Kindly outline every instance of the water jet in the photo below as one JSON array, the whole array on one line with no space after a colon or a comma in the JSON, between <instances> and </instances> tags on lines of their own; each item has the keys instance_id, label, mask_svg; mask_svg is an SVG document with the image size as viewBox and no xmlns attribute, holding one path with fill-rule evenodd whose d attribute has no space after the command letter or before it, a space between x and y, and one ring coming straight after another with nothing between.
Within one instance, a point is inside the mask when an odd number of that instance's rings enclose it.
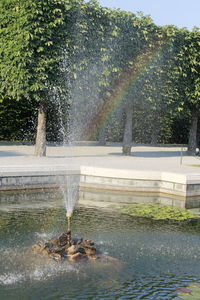
<instances>
[{"instance_id":1,"label":"water jet","mask_svg":"<svg viewBox=\"0 0 200 300\"><path fill-rule=\"evenodd\" d=\"M72 214L71 212L67 212L66 214L68 226L68 230L70 230L71 226L71 222Z\"/></svg>"}]
</instances>

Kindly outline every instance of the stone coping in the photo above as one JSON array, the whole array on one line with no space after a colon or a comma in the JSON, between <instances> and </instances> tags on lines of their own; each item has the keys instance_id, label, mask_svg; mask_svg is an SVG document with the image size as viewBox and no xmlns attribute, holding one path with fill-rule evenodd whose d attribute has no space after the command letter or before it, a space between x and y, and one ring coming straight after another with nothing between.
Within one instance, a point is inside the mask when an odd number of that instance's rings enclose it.
<instances>
[{"instance_id":1,"label":"stone coping","mask_svg":"<svg viewBox=\"0 0 200 300\"><path fill-rule=\"evenodd\" d=\"M23 167L21 166L9 167L5 167L0 169L0 177L7 177L32 176L42 176L71 175L75 174L78 175L83 175L103 177L110 178L127 179L148 180L154 180L165 181L183 184L200 184L200 173L192 173L184 174L172 172L160 171L138 170L122 169L94 167L88 166L83 166L74 168L72 167L57 166L41 166L40 168L37 166L28 166Z\"/></svg>"},{"instance_id":2,"label":"stone coping","mask_svg":"<svg viewBox=\"0 0 200 300\"><path fill-rule=\"evenodd\" d=\"M67 175L80 175L80 169L67 169L51 167L46 168L46 169L42 166L40 170L37 168L19 168L17 172L15 167L15 169L10 168L10 171L7 167L3 172L1 169L0 174L0 178L3 177L15 177L38 176L48 176Z\"/></svg>"},{"instance_id":3,"label":"stone coping","mask_svg":"<svg viewBox=\"0 0 200 300\"><path fill-rule=\"evenodd\" d=\"M163 171L165 172L159 171L146 171L144 170L140 171L136 170L132 170L104 168L95 167L81 166L80 170L80 174L83 175L94 176L107 177L116 178L127 179L148 180L154 180L165 181L183 184L200 184L200 173L193 173L185 174Z\"/></svg>"},{"instance_id":4,"label":"stone coping","mask_svg":"<svg viewBox=\"0 0 200 300\"><path fill-rule=\"evenodd\" d=\"M107 201L114 204L117 200L121 202L126 201L133 204L137 201L144 201L146 196L150 202L149 196L154 194L158 195L158 203L184 208L200 208L200 173L180 173L161 171L137 170L97 167L84 165L75 167L57 165L51 166L28 165L30 166L25 166L1 168L0 173L0 191L29 190L58 188L64 185L66 187L69 181L73 183L83 191L85 190L101 193L101 201ZM88 193L81 199L81 203L85 203ZM139 193L146 195L142 198L134 195ZM106 193L115 193L114 196ZM94 196L92 201L96 202L95 197ZM68 179L70 175L70 180Z\"/></svg>"},{"instance_id":5,"label":"stone coping","mask_svg":"<svg viewBox=\"0 0 200 300\"><path fill-rule=\"evenodd\" d=\"M0 190L9 191L28 189L58 188L58 187L74 180L79 184L80 188L96 192L102 192L101 196L107 192L111 193L114 191L121 198L120 193L127 193L134 200L134 193L146 193L147 199L150 194L154 193L172 197L180 198L181 207L187 207L187 202L193 207L200 207L200 157L196 156L195 157L187 156L185 145L161 145L157 146L139 145L135 145L132 149L132 155L129 157L121 155L121 145L114 144L103 146L87 145L83 143L79 146L47 146L47 157L37 158L33 156L34 146L28 145L11 145L13 144L0 145ZM105 200L110 198L110 194Z\"/></svg>"},{"instance_id":6,"label":"stone coping","mask_svg":"<svg viewBox=\"0 0 200 300\"><path fill-rule=\"evenodd\" d=\"M14 168L8 167L0 170L0 189L6 190L6 185L9 190L13 187L18 188L17 184L19 184L23 187L31 185L31 179L40 186L48 182L48 178L51 178L50 182L55 186L56 182L58 185L62 183L61 177L65 178L66 176L75 175L81 176L79 184L93 187L96 186L103 189L111 189L111 188L125 191L127 188L127 191L135 190L148 191L167 191L178 195L187 196L187 192L191 195L200 195L200 173L184 174L171 172L136 170L119 169L84 166L73 168L69 166L67 168L63 166L53 166L34 166L24 167L18 166ZM41 177L46 180L41 180L41 185L40 182ZM58 183L56 177L59 177ZM12 182L11 186L8 182ZM36 179L38 176L38 183Z\"/></svg>"}]
</instances>

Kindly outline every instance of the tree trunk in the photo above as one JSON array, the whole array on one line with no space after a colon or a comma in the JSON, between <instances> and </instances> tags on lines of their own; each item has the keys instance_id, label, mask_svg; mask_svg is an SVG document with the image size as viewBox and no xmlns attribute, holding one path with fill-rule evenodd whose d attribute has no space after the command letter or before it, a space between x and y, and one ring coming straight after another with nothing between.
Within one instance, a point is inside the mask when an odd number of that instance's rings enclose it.
<instances>
[{"instance_id":1,"label":"tree trunk","mask_svg":"<svg viewBox=\"0 0 200 300\"><path fill-rule=\"evenodd\" d=\"M199 123L199 119L198 117L198 121L197 132L197 142L198 154L199 156L200 150L200 132Z\"/></svg>"},{"instance_id":2,"label":"tree trunk","mask_svg":"<svg viewBox=\"0 0 200 300\"><path fill-rule=\"evenodd\" d=\"M151 145L152 145L156 146L158 143L158 131L157 130L153 130L151 137Z\"/></svg>"},{"instance_id":3,"label":"tree trunk","mask_svg":"<svg viewBox=\"0 0 200 300\"><path fill-rule=\"evenodd\" d=\"M39 105L38 114L38 120L37 131L35 149L35 156L40 156L38 157L46 156L46 121L47 109L47 105L46 103L41 101Z\"/></svg>"},{"instance_id":4,"label":"tree trunk","mask_svg":"<svg viewBox=\"0 0 200 300\"><path fill-rule=\"evenodd\" d=\"M99 145L101 146L105 146L106 144L106 128L103 128L100 133L99 136Z\"/></svg>"},{"instance_id":5,"label":"tree trunk","mask_svg":"<svg viewBox=\"0 0 200 300\"><path fill-rule=\"evenodd\" d=\"M158 140L160 128L159 120L158 122L157 117L156 115L155 118L153 122L153 125L151 137L151 145L156 145L158 144Z\"/></svg>"},{"instance_id":6,"label":"tree trunk","mask_svg":"<svg viewBox=\"0 0 200 300\"><path fill-rule=\"evenodd\" d=\"M196 155L197 139L197 132L198 116L198 111L196 109L192 109L194 110L191 110L191 117L192 119L189 134L188 149L187 153L189 154L187 155Z\"/></svg>"},{"instance_id":7,"label":"tree trunk","mask_svg":"<svg viewBox=\"0 0 200 300\"><path fill-rule=\"evenodd\" d=\"M125 125L124 130L123 143L123 147L122 149L123 155L131 155L132 139L132 133L133 115L133 107L132 103L127 103L125 109Z\"/></svg>"}]
</instances>

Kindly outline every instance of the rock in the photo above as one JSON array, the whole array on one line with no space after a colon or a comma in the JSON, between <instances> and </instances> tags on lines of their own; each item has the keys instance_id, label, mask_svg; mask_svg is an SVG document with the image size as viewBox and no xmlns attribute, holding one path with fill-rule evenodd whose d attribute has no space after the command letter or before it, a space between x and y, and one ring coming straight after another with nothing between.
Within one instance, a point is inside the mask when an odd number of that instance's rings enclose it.
<instances>
[{"instance_id":1,"label":"rock","mask_svg":"<svg viewBox=\"0 0 200 300\"><path fill-rule=\"evenodd\" d=\"M51 250L47 248L42 248L42 253L46 255L47 255L51 254Z\"/></svg>"},{"instance_id":2,"label":"rock","mask_svg":"<svg viewBox=\"0 0 200 300\"><path fill-rule=\"evenodd\" d=\"M83 239L82 238L77 240L77 245L79 245L83 243Z\"/></svg>"},{"instance_id":3,"label":"rock","mask_svg":"<svg viewBox=\"0 0 200 300\"><path fill-rule=\"evenodd\" d=\"M81 239L74 237L76 238L72 238L72 242L71 240L72 245L77 245L77 244L80 240Z\"/></svg>"},{"instance_id":4,"label":"rock","mask_svg":"<svg viewBox=\"0 0 200 300\"><path fill-rule=\"evenodd\" d=\"M57 237L55 237L51 239L47 242L44 244L48 247L51 243L52 246L59 246L59 242Z\"/></svg>"},{"instance_id":5,"label":"rock","mask_svg":"<svg viewBox=\"0 0 200 300\"><path fill-rule=\"evenodd\" d=\"M97 261L96 265L117 265L118 260L115 259L106 255L100 254L98 253L93 241L89 239L77 238L71 238L71 231L67 231L69 232L64 233L45 242L43 241L39 241L31 247L33 255L39 254L46 258L47 264L49 258L53 262L59 262L66 259L72 262L76 262L82 260Z\"/></svg>"},{"instance_id":6,"label":"rock","mask_svg":"<svg viewBox=\"0 0 200 300\"><path fill-rule=\"evenodd\" d=\"M85 248L81 245L77 245L77 248L78 252L83 253L81 254L86 254Z\"/></svg>"},{"instance_id":7,"label":"rock","mask_svg":"<svg viewBox=\"0 0 200 300\"><path fill-rule=\"evenodd\" d=\"M88 239L84 240L84 242L85 244L90 246L94 246L94 242L91 240Z\"/></svg>"},{"instance_id":8,"label":"rock","mask_svg":"<svg viewBox=\"0 0 200 300\"><path fill-rule=\"evenodd\" d=\"M51 249L53 249L53 247L57 247L57 244L53 244L52 242L46 242L42 248L43 248L51 252Z\"/></svg>"},{"instance_id":9,"label":"rock","mask_svg":"<svg viewBox=\"0 0 200 300\"><path fill-rule=\"evenodd\" d=\"M88 255L88 259L92 260L96 260L100 258L99 257L98 255Z\"/></svg>"},{"instance_id":10,"label":"rock","mask_svg":"<svg viewBox=\"0 0 200 300\"><path fill-rule=\"evenodd\" d=\"M42 248L46 247L45 246L45 242L43 241L37 241L37 243L36 244Z\"/></svg>"},{"instance_id":11,"label":"rock","mask_svg":"<svg viewBox=\"0 0 200 300\"><path fill-rule=\"evenodd\" d=\"M77 249L76 245L71 245L73 246L70 246L67 250L68 255L73 255L78 252Z\"/></svg>"},{"instance_id":12,"label":"rock","mask_svg":"<svg viewBox=\"0 0 200 300\"><path fill-rule=\"evenodd\" d=\"M42 252L43 248L41 248L38 244L34 244L31 248L34 254L36 254L40 252Z\"/></svg>"},{"instance_id":13,"label":"rock","mask_svg":"<svg viewBox=\"0 0 200 300\"><path fill-rule=\"evenodd\" d=\"M68 261L75 262L82 260L83 258L87 259L87 257L79 252L75 254L70 256L69 257L68 259L70 260Z\"/></svg>"},{"instance_id":14,"label":"rock","mask_svg":"<svg viewBox=\"0 0 200 300\"><path fill-rule=\"evenodd\" d=\"M71 235L71 231L69 230L68 229L67 233L65 233L61 234L58 238L59 242L59 246L67 246L65 245L71 246L72 240Z\"/></svg>"},{"instance_id":15,"label":"rock","mask_svg":"<svg viewBox=\"0 0 200 300\"><path fill-rule=\"evenodd\" d=\"M88 246L83 248L85 248L85 253L88 255L92 255L96 254L96 248L93 246Z\"/></svg>"},{"instance_id":16,"label":"rock","mask_svg":"<svg viewBox=\"0 0 200 300\"><path fill-rule=\"evenodd\" d=\"M71 236L71 232L69 229L66 233L62 233L62 234L53 238L49 240L46 244L50 243L54 246L52 247L63 247L69 245L67 246L71 246L72 240Z\"/></svg>"},{"instance_id":17,"label":"rock","mask_svg":"<svg viewBox=\"0 0 200 300\"><path fill-rule=\"evenodd\" d=\"M41 245L35 244L32 246L32 252L35 254L40 254L48 256L50 253L50 251L44 247L39 246Z\"/></svg>"},{"instance_id":18,"label":"rock","mask_svg":"<svg viewBox=\"0 0 200 300\"><path fill-rule=\"evenodd\" d=\"M52 253L48 256L51 258L55 260L56 261L61 261L62 259L61 255L57 253Z\"/></svg>"}]
</instances>

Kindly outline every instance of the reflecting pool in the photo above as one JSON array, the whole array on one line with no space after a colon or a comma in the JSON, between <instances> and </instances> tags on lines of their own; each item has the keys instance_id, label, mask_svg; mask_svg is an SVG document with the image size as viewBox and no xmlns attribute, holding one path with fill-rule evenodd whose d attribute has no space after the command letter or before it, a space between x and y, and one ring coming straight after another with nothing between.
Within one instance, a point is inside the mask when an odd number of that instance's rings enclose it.
<instances>
[{"instance_id":1,"label":"reflecting pool","mask_svg":"<svg viewBox=\"0 0 200 300\"><path fill-rule=\"evenodd\" d=\"M75 263L69 262L47 263L39 258L34 260L30 252L30 247L38 240L47 239L66 230L65 208L62 199L58 193L46 190L38 192L24 192L0 193L0 300L27 300L46 299L50 300L89 299L179 299L176 293L176 288L185 287L190 283L200 281L200 223L196 221L192 224L182 224L161 222L132 217L103 209L79 207L74 212L72 227L72 232L74 236L92 239L100 251L118 259L119 263L106 265L95 262L85 262Z\"/></svg>"}]
</instances>

